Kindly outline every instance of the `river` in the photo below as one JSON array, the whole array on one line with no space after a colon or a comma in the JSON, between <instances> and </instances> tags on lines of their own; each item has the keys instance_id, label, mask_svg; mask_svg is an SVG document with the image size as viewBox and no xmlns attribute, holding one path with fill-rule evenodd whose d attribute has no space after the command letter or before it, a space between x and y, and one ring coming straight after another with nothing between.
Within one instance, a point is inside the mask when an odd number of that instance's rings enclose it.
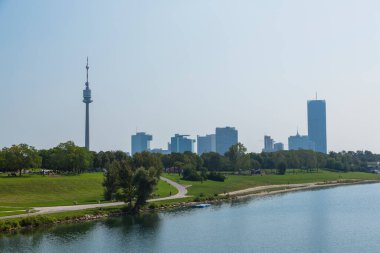
<instances>
[{"instance_id":1,"label":"river","mask_svg":"<svg viewBox=\"0 0 380 253\"><path fill-rule=\"evenodd\" d=\"M50 228L21 234L0 236L0 252L65 252L69 253L106 252L157 252L161 253L213 252L224 253L231 252L242 253L249 252L272 253L319 252L323 253L334 252L354 253L361 252L380 252L380 184L364 184L290 193L261 197L251 198L201 209L187 209L150 214L137 217L126 217L75 224L60 225Z\"/></svg>"}]
</instances>

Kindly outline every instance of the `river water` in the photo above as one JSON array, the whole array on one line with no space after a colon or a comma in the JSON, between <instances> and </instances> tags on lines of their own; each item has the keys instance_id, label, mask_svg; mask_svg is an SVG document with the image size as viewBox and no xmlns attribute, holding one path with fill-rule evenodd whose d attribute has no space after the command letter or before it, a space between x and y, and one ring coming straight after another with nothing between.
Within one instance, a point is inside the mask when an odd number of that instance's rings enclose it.
<instances>
[{"instance_id":1,"label":"river water","mask_svg":"<svg viewBox=\"0 0 380 253\"><path fill-rule=\"evenodd\" d=\"M10 236L0 236L0 252L66 252L70 253L105 252L160 252L164 253L179 252L234 252L238 253L253 252L267 253L279 252L283 253L308 252L319 252L323 253L334 252L354 253L361 252L380 252L380 184L366 184L290 193L269 196L252 198L226 204L216 205L202 209L188 209L152 214L136 217L113 218L108 220L56 226L52 228Z\"/></svg>"}]
</instances>

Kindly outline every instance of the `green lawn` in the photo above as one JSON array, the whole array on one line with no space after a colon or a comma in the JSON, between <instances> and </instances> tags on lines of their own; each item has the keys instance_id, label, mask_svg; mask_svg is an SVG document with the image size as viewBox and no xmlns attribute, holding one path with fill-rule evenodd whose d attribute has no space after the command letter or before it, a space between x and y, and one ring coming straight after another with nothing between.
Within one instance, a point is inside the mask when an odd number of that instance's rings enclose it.
<instances>
[{"instance_id":1,"label":"green lawn","mask_svg":"<svg viewBox=\"0 0 380 253\"><path fill-rule=\"evenodd\" d=\"M20 177L9 177L5 174L0 174L0 215L7 213L8 210L2 210L1 208L12 207L19 207L18 210L30 207L55 206L62 205L84 204L95 203L99 201L104 201L103 194L103 189L102 185L103 177L103 173L85 173L80 175L66 176L53 176L27 175ZM154 194L157 197L165 197L170 195L170 190L174 195L178 191L173 187L165 182L160 181Z\"/></svg>"},{"instance_id":2,"label":"green lawn","mask_svg":"<svg viewBox=\"0 0 380 253\"><path fill-rule=\"evenodd\" d=\"M72 205L75 201L79 204L95 203L98 201L103 199L103 192L102 185L103 177L102 173L85 173L80 175L66 176L46 176L36 175L17 177L0 176L0 206L7 206L30 207L45 206Z\"/></svg>"},{"instance_id":3,"label":"green lawn","mask_svg":"<svg viewBox=\"0 0 380 253\"><path fill-rule=\"evenodd\" d=\"M380 180L380 175L359 172L339 173L320 170L319 172L315 173L290 174L282 175L245 176L233 175L229 175L225 181L226 182L217 182L208 180L203 182L198 182L181 180L179 174L164 174L164 176L184 185L193 185L188 188L188 195L198 196L202 193L205 195L211 195L239 190L257 186L267 185L288 184L319 182L348 179L373 180Z\"/></svg>"},{"instance_id":4,"label":"green lawn","mask_svg":"<svg viewBox=\"0 0 380 253\"><path fill-rule=\"evenodd\" d=\"M170 196L170 192L172 196L178 193L178 190L174 187L168 183L164 181L160 180L157 186L157 188L154 193L154 198L160 198Z\"/></svg>"},{"instance_id":5,"label":"green lawn","mask_svg":"<svg viewBox=\"0 0 380 253\"><path fill-rule=\"evenodd\" d=\"M0 217L5 216L20 214L26 213L26 209L28 208L20 207L6 207L0 206Z\"/></svg>"}]
</instances>

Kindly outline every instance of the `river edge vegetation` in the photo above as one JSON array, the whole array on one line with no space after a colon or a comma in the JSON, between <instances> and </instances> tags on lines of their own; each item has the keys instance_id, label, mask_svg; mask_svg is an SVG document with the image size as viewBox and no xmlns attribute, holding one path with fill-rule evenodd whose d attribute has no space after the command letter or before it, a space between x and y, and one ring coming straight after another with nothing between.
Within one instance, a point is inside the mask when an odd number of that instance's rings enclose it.
<instances>
[{"instance_id":1,"label":"river edge vegetation","mask_svg":"<svg viewBox=\"0 0 380 253\"><path fill-rule=\"evenodd\" d=\"M20 180L36 171L47 176L47 182L52 178L71 178L75 175L82 176L84 172L92 172L101 171L105 176L98 181L97 196L90 198L90 202L97 201L101 198L108 201L123 200L128 203L127 207L113 208L103 208L99 211L119 210L115 213L137 213L138 209L156 209L167 203L145 203L147 198L151 197L157 184L161 171L165 172L165 176L185 185L193 185L189 188L189 198L167 201L172 204L196 201L210 201L229 198L218 194L263 185L290 184L305 182L321 182L353 180L379 180L379 175L361 172L370 172L369 164L378 162L380 156L367 151L347 152L324 154L304 150L294 151L283 151L272 153L247 153L245 147L240 143L231 147L223 156L216 153L207 153L200 156L189 152L183 154L175 153L168 155L154 154L146 152L136 154L132 158L122 151L90 152L83 148L75 146L74 142L66 142L48 150L37 150L25 144L15 145L10 148L4 148L0 153L0 169L6 177L16 180ZM18 219L11 227L26 226L49 223L44 217L53 217L54 222L61 222L60 214L49 214L41 217L37 215ZM53 192L45 191L46 195L38 197L33 206L58 205L62 200L43 201L51 196L60 196L60 190ZM12 219L0 221L0 227L8 227ZM88 215L85 210L80 212L77 211L71 214L77 219L76 212L80 215ZM86 196L80 201L74 201L70 204L77 204L86 203ZM20 200L18 207L26 207ZM29 170L29 173L20 177L15 174L21 175ZM64 220L72 220L68 214ZM68 196L76 195L69 191ZM37 171L31 168L43 168ZM82 184L85 180L76 183Z\"/></svg>"}]
</instances>

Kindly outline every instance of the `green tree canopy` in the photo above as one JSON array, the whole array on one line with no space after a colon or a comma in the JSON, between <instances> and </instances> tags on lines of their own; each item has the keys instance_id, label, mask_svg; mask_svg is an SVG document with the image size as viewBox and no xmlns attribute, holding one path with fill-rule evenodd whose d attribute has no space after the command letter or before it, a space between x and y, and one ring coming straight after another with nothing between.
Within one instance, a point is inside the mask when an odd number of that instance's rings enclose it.
<instances>
[{"instance_id":1,"label":"green tree canopy","mask_svg":"<svg viewBox=\"0 0 380 253\"><path fill-rule=\"evenodd\" d=\"M3 166L6 170L11 171L18 171L20 176L21 176L23 169L32 168L39 168L42 160L35 148L26 144L20 144L18 145L14 145L9 148L4 148L2 152Z\"/></svg>"}]
</instances>

